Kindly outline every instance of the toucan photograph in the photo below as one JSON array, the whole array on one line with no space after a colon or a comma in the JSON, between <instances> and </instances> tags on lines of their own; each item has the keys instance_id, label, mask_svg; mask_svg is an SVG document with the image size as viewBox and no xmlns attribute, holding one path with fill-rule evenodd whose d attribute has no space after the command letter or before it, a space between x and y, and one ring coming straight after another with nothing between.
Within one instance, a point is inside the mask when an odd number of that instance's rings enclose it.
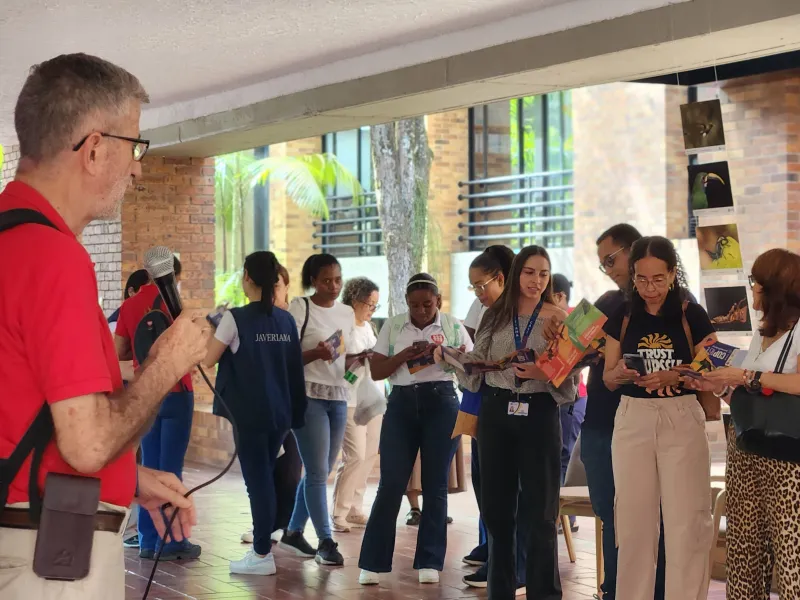
<instances>
[{"instance_id":1,"label":"toucan photograph","mask_svg":"<svg viewBox=\"0 0 800 600\"><path fill-rule=\"evenodd\" d=\"M711 163L688 165L688 185L692 210L695 214L699 211L718 209L728 209L733 207L733 199L729 169L727 161Z\"/></svg>"}]
</instances>

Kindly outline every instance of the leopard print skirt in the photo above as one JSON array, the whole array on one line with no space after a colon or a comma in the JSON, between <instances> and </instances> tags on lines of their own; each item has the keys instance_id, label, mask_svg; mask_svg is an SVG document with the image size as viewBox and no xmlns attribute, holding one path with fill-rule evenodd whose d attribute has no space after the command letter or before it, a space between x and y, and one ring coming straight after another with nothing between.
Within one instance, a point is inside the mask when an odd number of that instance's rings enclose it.
<instances>
[{"instance_id":1,"label":"leopard print skirt","mask_svg":"<svg viewBox=\"0 0 800 600\"><path fill-rule=\"evenodd\" d=\"M800 600L800 465L766 458L743 452L737 449L732 426L729 432L726 482L727 498L727 600L768 600L774 569L777 565L778 594L782 600Z\"/></svg>"}]
</instances>

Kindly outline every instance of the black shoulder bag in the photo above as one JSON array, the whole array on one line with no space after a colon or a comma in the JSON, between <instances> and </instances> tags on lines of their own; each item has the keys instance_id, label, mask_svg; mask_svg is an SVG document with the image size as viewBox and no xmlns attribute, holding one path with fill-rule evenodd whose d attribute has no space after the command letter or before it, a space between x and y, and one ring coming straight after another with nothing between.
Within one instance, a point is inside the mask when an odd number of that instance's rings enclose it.
<instances>
[{"instance_id":1,"label":"black shoulder bag","mask_svg":"<svg viewBox=\"0 0 800 600\"><path fill-rule=\"evenodd\" d=\"M763 457L800 464L800 396L777 391L770 395L765 395L760 391L753 394L743 386L738 386L733 393L730 406L737 446L741 451ZM796 328L791 329L777 362L775 374L783 373L792 345Z\"/></svg>"}]
</instances>

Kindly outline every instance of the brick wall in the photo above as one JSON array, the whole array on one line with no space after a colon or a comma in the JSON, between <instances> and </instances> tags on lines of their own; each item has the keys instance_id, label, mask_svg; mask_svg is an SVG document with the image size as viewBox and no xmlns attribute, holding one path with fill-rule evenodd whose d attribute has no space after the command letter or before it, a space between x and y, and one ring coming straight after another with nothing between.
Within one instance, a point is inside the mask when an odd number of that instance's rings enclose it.
<instances>
[{"instance_id":1,"label":"brick wall","mask_svg":"<svg viewBox=\"0 0 800 600\"><path fill-rule=\"evenodd\" d=\"M111 221L95 221L89 224L82 233L81 240L94 262L99 294L102 299L102 306L107 316L119 307L123 299L123 287L121 261L122 239L122 227L121 218Z\"/></svg>"},{"instance_id":2,"label":"brick wall","mask_svg":"<svg viewBox=\"0 0 800 600\"><path fill-rule=\"evenodd\" d=\"M467 250L467 243L458 241L459 234L466 235L467 229L459 229L459 223L468 221L468 215L458 215L458 208L469 206L467 202L457 200L460 189L458 185L459 181L467 181L469 177L469 166L468 111L466 109L427 116L426 122L429 144L434 156L431 168L428 206L429 220L433 226L429 228L430 236L428 243L428 270L437 278L443 298L443 310L449 311L451 298L454 291L450 289L451 277L451 267L450 254Z\"/></svg>"},{"instance_id":3,"label":"brick wall","mask_svg":"<svg viewBox=\"0 0 800 600\"><path fill-rule=\"evenodd\" d=\"M575 295L596 298L613 285L598 269L595 241L598 235L613 224L627 222L637 227L643 234L662 235L667 234L667 193L680 183L680 168L673 163L678 160L675 140L667 141L667 123L674 132L674 116L671 111L677 110L678 98L667 96L665 87L660 85L616 83L573 90L574 174L574 203L575 225L574 272Z\"/></svg>"},{"instance_id":4,"label":"brick wall","mask_svg":"<svg viewBox=\"0 0 800 600\"><path fill-rule=\"evenodd\" d=\"M0 192L4 188L7 183L12 180L15 175L19 160L19 145L3 145L4 155L4 160L2 166L0 169Z\"/></svg>"}]
</instances>

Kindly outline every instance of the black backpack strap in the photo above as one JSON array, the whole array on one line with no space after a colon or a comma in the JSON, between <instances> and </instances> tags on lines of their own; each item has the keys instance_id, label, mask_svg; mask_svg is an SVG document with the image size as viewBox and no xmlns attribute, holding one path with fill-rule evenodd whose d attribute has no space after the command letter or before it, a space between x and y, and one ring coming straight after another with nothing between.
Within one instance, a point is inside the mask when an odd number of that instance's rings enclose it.
<instances>
[{"instance_id":1,"label":"black backpack strap","mask_svg":"<svg viewBox=\"0 0 800 600\"><path fill-rule=\"evenodd\" d=\"M11 483L19 472L28 456L33 454L29 479L29 512L33 522L38 522L41 512L42 502L38 482L38 476L43 455L48 443L53 438L54 428L49 405L45 403L39 411L33 422L9 457L0 460L0 514L7 502ZM38 224L58 229L55 225L41 213L35 210L19 208L0 212L0 232L6 231L23 224Z\"/></svg>"},{"instance_id":2,"label":"black backpack strap","mask_svg":"<svg viewBox=\"0 0 800 600\"><path fill-rule=\"evenodd\" d=\"M300 333L300 341L302 341L308 324L310 312L310 306L308 297L302 297L306 307L306 311L304 321Z\"/></svg>"},{"instance_id":3,"label":"black backpack strap","mask_svg":"<svg viewBox=\"0 0 800 600\"><path fill-rule=\"evenodd\" d=\"M0 212L0 232L11 229L19 225L28 224L38 224L48 226L57 229L55 225L40 212L32 209L27 209L21 208L19 209L11 209L6 211Z\"/></svg>"}]
</instances>

